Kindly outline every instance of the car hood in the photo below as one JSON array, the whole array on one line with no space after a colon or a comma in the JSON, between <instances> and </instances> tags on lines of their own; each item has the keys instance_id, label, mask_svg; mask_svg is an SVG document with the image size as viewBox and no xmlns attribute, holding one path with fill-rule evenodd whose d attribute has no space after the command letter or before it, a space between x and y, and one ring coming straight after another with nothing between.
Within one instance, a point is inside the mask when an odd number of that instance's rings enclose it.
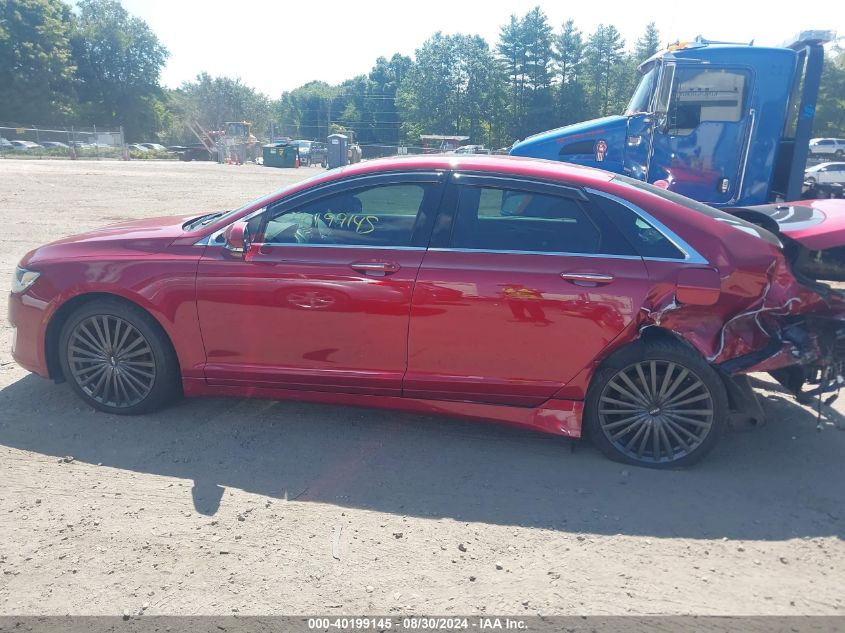
<instances>
[{"instance_id":1,"label":"car hood","mask_svg":"<svg viewBox=\"0 0 845 633\"><path fill-rule=\"evenodd\" d=\"M71 257L101 257L109 253L116 254L120 251L150 253L162 250L176 239L184 234L183 226L187 221L200 216L196 213L189 215L178 215L129 221L107 226L57 240L33 250L22 261L22 265Z\"/></svg>"}]
</instances>

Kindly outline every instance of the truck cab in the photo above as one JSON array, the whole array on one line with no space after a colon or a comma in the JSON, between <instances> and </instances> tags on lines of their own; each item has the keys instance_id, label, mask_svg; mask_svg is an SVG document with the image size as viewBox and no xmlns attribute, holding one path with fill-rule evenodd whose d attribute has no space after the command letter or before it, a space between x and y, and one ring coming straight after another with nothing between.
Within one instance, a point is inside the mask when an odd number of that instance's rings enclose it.
<instances>
[{"instance_id":1,"label":"truck cab","mask_svg":"<svg viewBox=\"0 0 845 633\"><path fill-rule=\"evenodd\" d=\"M704 39L674 45L650 58L639 67L641 79L623 114L579 123L538 134L514 145L510 154L578 163L628 175L714 206L731 207L762 204L777 200L791 200L801 198L803 177L824 53L822 46L834 36L830 32L804 31L793 44L781 49L712 42Z\"/></svg>"}]
</instances>

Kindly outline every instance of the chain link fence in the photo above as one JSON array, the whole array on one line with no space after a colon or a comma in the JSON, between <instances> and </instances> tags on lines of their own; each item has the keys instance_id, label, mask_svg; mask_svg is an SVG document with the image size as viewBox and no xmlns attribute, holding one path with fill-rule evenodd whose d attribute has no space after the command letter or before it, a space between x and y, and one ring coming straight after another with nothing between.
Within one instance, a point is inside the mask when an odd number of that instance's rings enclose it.
<instances>
[{"instance_id":1,"label":"chain link fence","mask_svg":"<svg viewBox=\"0 0 845 633\"><path fill-rule=\"evenodd\" d=\"M92 126L50 127L26 126L0 121L0 158L33 159L47 158L62 159L125 159L129 157L129 152L125 142L122 128L113 128Z\"/></svg>"}]
</instances>

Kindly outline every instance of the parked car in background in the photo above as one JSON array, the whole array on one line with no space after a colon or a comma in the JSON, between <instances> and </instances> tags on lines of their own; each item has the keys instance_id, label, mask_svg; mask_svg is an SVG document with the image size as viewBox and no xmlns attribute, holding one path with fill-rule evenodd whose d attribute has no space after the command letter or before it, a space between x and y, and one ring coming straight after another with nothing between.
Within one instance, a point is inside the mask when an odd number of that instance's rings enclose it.
<instances>
[{"instance_id":1,"label":"parked car in background","mask_svg":"<svg viewBox=\"0 0 845 633\"><path fill-rule=\"evenodd\" d=\"M316 141L304 140L294 140L289 142L298 147L300 160L301 165L305 166L316 165L318 164L325 168L327 164L327 148L325 144Z\"/></svg>"},{"instance_id":2,"label":"parked car in background","mask_svg":"<svg viewBox=\"0 0 845 633\"><path fill-rule=\"evenodd\" d=\"M491 150L486 148L482 145L465 145L461 146L454 150L453 154L491 154Z\"/></svg>"},{"instance_id":3,"label":"parked car in background","mask_svg":"<svg viewBox=\"0 0 845 633\"><path fill-rule=\"evenodd\" d=\"M0 138L0 151L14 150L14 145L5 138L1 137Z\"/></svg>"},{"instance_id":4,"label":"parked car in background","mask_svg":"<svg viewBox=\"0 0 845 633\"><path fill-rule=\"evenodd\" d=\"M798 399L837 390L844 351L845 295L818 280L845 279L845 264L837 254L845 242L841 222L825 215L827 201L808 201L738 210L767 228L629 177L558 162L497 157L426 156L377 160L325 172L228 212L136 220L63 239L25 254L15 271L9 303L13 356L21 366L44 377L67 381L84 403L108 413L135 414L156 410L180 394L294 399L389 408L494 421L573 438L588 433L606 455L628 463L661 468L690 464L709 452L728 423L753 427L765 417L746 374L766 370Z\"/></svg>"},{"instance_id":5,"label":"parked car in background","mask_svg":"<svg viewBox=\"0 0 845 633\"><path fill-rule=\"evenodd\" d=\"M829 138L816 138L810 140L809 147L809 152L811 156L817 156L824 155L835 156L838 158L845 156L845 139Z\"/></svg>"},{"instance_id":6,"label":"parked car in background","mask_svg":"<svg viewBox=\"0 0 845 633\"><path fill-rule=\"evenodd\" d=\"M132 143L127 146L130 151L148 152L152 150L140 144L134 143Z\"/></svg>"},{"instance_id":7,"label":"parked car in background","mask_svg":"<svg viewBox=\"0 0 845 633\"><path fill-rule=\"evenodd\" d=\"M42 141L41 144L44 148L53 148L70 149L69 145L65 143L56 141Z\"/></svg>"},{"instance_id":8,"label":"parked car in background","mask_svg":"<svg viewBox=\"0 0 845 633\"><path fill-rule=\"evenodd\" d=\"M156 143L138 143L138 145L149 150L156 151L167 151L166 147L160 144Z\"/></svg>"},{"instance_id":9,"label":"parked car in background","mask_svg":"<svg viewBox=\"0 0 845 633\"><path fill-rule=\"evenodd\" d=\"M845 183L845 162L825 162L805 169L804 181L811 184Z\"/></svg>"},{"instance_id":10,"label":"parked car in background","mask_svg":"<svg viewBox=\"0 0 845 633\"><path fill-rule=\"evenodd\" d=\"M10 142L14 149L20 151L28 151L40 149L43 149L43 146L37 143L31 141L21 140L12 140Z\"/></svg>"}]
</instances>

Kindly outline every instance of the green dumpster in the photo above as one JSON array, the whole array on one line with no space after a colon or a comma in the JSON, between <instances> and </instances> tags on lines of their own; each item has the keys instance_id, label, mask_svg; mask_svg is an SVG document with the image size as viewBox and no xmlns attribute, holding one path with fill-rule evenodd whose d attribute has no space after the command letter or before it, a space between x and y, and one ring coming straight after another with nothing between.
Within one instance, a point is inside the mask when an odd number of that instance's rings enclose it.
<instances>
[{"instance_id":1,"label":"green dumpster","mask_svg":"<svg viewBox=\"0 0 845 633\"><path fill-rule=\"evenodd\" d=\"M284 142L268 143L262 147L263 165L269 167L292 168L296 167L299 159L299 153L298 146Z\"/></svg>"}]
</instances>

